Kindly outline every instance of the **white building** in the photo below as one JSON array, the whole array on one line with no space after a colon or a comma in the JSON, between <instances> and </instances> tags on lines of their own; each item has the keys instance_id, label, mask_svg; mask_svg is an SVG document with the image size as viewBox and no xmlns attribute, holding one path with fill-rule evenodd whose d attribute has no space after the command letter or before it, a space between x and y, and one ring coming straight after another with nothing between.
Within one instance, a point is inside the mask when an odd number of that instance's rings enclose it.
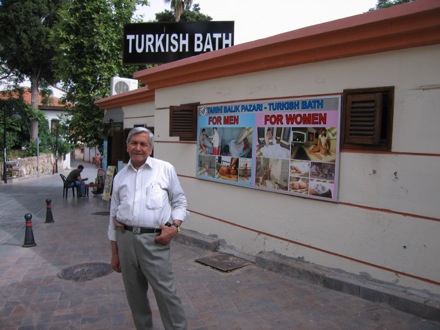
<instances>
[{"instance_id":1,"label":"white building","mask_svg":"<svg viewBox=\"0 0 440 330\"><path fill-rule=\"evenodd\" d=\"M111 117L112 111L123 112L123 128L127 130L138 124L153 128L156 137L154 156L169 161L175 166L188 199L191 217L184 227L208 235L216 235L239 254L252 258L263 251L276 253L283 256L401 286L440 294L440 147L438 131L440 120L440 3L436 0L419 0L414 2L293 31L256 41L162 65L138 72L133 76L149 87L99 100L97 104ZM289 194L273 189L260 189L221 182L214 177L204 181L199 175L199 146L195 138L198 134L195 121L180 133L171 124L181 109L209 108L291 99L320 99L337 97L341 99L338 144L331 147L336 156L339 169L335 171L339 178L334 187L338 197L333 201ZM361 100L376 102L370 109L375 116L382 110L386 115L372 127L372 131L383 128L379 139L361 142L349 134L356 126L350 120L358 95ZM255 143L252 161L257 162ZM122 133L119 144L124 145Z\"/></svg>"}]
</instances>

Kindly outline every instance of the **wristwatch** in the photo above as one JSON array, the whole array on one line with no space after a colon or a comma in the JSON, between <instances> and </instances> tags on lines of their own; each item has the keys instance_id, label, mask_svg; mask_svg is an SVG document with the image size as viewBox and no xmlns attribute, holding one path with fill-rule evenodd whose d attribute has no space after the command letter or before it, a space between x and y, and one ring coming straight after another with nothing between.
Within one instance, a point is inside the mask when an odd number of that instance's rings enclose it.
<instances>
[{"instance_id":1,"label":"wristwatch","mask_svg":"<svg viewBox=\"0 0 440 330\"><path fill-rule=\"evenodd\" d=\"M179 225L175 223L172 223L171 225L176 227L177 229L178 234L181 230Z\"/></svg>"}]
</instances>

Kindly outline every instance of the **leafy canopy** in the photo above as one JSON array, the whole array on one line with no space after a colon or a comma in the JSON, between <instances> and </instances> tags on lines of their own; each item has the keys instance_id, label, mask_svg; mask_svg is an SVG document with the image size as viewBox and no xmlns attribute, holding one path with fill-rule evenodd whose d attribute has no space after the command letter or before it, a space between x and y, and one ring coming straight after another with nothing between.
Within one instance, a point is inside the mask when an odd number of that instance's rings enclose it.
<instances>
[{"instance_id":1,"label":"leafy canopy","mask_svg":"<svg viewBox=\"0 0 440 330\"><path fill-rule=\"evenodd\" d=\"M78 141L93 145L101 146L104 137L103 112L93 103L97 100L108 96L110 91L110 79L114 76L120 76L131 77L134 71L138 71L140 67L128 67L123 65L121 56L123 37L123 26L130 22L137 4L147 4L146 0L141 1L127 0L85 0L81 1L69 1L60 13L61 20L53 31L52 36L53 43L57 43L59 52L56 58L57 66L57 73L67 93L65 100L74 104L73 116L69 124L71 129L73 141Z\"/></svg>"},{"instance_id":2,"label":"leafy canopy","mask_svg":"<svg viewBox=\"0 0 440 330\"><path fill-rule=\"evenodd\" d=\"M18 77L18 82L22 81L24 77L29 77L31 82L32 98L32 106L36 112L38 109L38 89L42 79L52 83L55 81L53 60L56 50L56 45L50 42L50 33L52 28L57 21L58 17L57 13L65 0L35 0L29 1L1 0L0 5L0 55L1 73L2 77L7 78L13 76ZM38 136L38 121L34 120L30 126L30 139L33 140Z\"/></svg>"},{"instance_id":3,"label":"leafy canopy","mask_svg":"<svg viewBox=\"0 0 440 330\"><path fill-rule=\"evenodd\" d=\"M401 4L416 1L414 0L378 0L378 1L375 8L372 8L368 11L373 11L390 7Z\"/></svg>"}]
</instances>

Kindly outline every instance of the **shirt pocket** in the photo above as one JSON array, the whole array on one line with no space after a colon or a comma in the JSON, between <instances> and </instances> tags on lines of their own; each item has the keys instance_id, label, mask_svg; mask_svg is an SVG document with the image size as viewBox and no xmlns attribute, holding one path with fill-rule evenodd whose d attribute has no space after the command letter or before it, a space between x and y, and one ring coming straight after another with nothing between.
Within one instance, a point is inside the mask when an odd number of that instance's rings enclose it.
<instances>
[{"instance_id":1,"label":"shirt pocket","mask_svg":"<svg viewBox=\"0 0 440 330\"><path fill-rule=\"evenodd\" d=\"M166 190L162 189L162 187L158 184L153 184L148 187L146 193L147 194L146 199L146 208L154 210L162 208L166 205L168 199L168 195Z\"/></svg>"}]
</instances>

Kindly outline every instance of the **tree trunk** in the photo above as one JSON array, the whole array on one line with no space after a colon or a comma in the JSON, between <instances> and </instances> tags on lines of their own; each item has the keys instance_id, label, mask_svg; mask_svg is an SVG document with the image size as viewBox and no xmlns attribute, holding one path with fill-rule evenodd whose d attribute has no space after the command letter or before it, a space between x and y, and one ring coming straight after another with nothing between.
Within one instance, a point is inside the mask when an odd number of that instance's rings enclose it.
<instances>
[{"instance_id":1,"label":"tree trunk","mask_svg":"<svg viewBox=\"0 0 440 330\"><path fill-rule=\"evenodd\" d=\"M38 77L37 77L33 75L31 78L31 104L32 108L35 113L38 111L38 98L39 92L38 87L39 89ZM35 142L38 137L38 133L39 128L38 125L38 121L34 118L31 122L30 139Z\"/></svg>"}]
</instances>

